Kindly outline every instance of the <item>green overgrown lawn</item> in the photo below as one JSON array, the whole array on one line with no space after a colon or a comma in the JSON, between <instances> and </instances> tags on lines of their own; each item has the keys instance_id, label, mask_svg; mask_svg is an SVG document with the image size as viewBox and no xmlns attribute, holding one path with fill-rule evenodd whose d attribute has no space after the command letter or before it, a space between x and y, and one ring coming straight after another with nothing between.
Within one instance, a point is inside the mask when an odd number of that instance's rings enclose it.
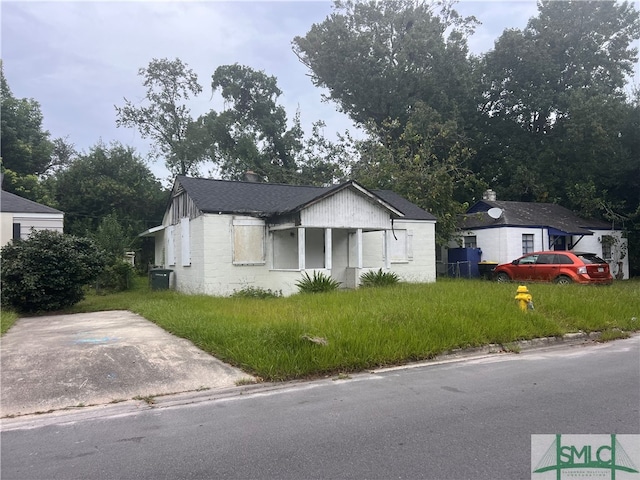
<instances>
[{"instance_id":1,"label":"green overgrown lawn","mask_svg":"<svg viewBox=\"0 0 640 480\"><path fill-rule=\"evenodd\" d=\"M448 350L497 343L502 344L535 337L558 336L569 332L614 330L631 331L640 330L640 281L619 282L609 287L562 286L542 284L529 285L536 309L526 313L519 311L514 298L517 285L475 280L439 280L435 284L402 284L385 288L296 295L286 298L221 298L199 295L186 295L171 291L151 291L141 279L134 290L106 296L90 295L69 311L94 311L116 309L127 309L139 314L178 336L186 338L202 349L265 380L280 380L355 371L429 358Z\"/></svg>"},{"instance_id":2,"label":"green overgrown lawn","mask_svg":"<svg viewBox=\"0 0 640 480\"><path fill-rule=\"evenodd\" d=\"M13 311L5 308L0 309L0 335L2 335L15 323L19 316Z\"/></svg>"}]
</instances>

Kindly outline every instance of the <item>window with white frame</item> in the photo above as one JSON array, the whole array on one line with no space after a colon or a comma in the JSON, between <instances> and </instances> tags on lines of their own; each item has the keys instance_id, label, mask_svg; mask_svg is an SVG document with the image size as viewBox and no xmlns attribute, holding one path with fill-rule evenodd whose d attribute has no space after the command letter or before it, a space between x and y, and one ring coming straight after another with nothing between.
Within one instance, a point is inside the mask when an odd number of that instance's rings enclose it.
<instances>
[{"instance_id":1,"label":"window with white frame","mask_svg":"<svg viewBox=\"0 0 640 480\"><path fill-rule=\"evenodd\" d=\"M467 248L477 248L477 237L474 235L467 235L469 236L464 236L464 247Z\"/></svg>"},{"instance_id":2,"label":"window with white frame","mask_svg":"<svg viewBox=\"0 0 640 480\"><path fill-rule=\"evenodd\" d=\"M235 217L232 222L233 238L233 264L238 265L253 265L265 263L265 224L263 220L250 217Z\"/></svg>"},{"instance_id":3,"label":"window with white frame","mask_svg":"<svg viewBox=\"0 0 640 480\"><path fill-rule=\"evenodd\" d=\"M522 234L522 253L523 255L534 251L534 234Z\"/></svg>"}]
</instances>

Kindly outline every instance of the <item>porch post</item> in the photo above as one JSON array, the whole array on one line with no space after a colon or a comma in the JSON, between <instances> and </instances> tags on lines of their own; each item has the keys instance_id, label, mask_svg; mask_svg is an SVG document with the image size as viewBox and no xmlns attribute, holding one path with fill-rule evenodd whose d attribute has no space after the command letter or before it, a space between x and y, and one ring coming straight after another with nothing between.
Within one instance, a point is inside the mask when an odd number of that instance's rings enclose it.
<instances>
[{"instance_id":1,"label":"porch post","mask_svg":"<svg viewBox=\"0 0 640 480\"><path fill-rule=\"evenodd\" d=\"M385 230L384 243L384 247L385 255L384 253L385 261L385 269L390 269L391 267L391 230Z\"/></svg>"},{"instance_id":2,"label":"porch post","mask_svg":"<svg viewBox=\"0 0 640 480\"><path fill-rule=\"evenodd\" d=\"M306 245L305 238L305 228L301 227L297 229L298 231L298 266L299 270L305 270L306 266L306 258L305 243Z\"/></svg>"},{"instance_id":3,"label":"porch post","mask_svg":"<svg viewBox=\"0 0 640 480\"><path fill-rule=\"evenodd\" d=\"M324 265L325 269L330 270L332 269L332 228L325 228L324 233L324 248L325 246Z\"/></svg>"},{"instance_id":4,"label":"porch post","mask_svg":"<svg viewBox=\"0 0 640 480\"><path fill-rule=\"evenodd\" d=\"M356 267L361 270L363 266L363 262L362 233L362 229L358 228L356 231Z\"/></svg>"}]
</instances>

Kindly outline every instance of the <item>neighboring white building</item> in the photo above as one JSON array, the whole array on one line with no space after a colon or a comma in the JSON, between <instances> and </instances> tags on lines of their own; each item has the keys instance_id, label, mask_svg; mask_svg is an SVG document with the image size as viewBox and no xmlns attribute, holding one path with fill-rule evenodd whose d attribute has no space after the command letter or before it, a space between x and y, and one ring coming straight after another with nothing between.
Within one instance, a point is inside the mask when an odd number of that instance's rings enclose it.
<instances>
[{"instance_id":1,"label":"neighboring white building","mask_svg":"<svg viewBox=\"0 0 640 480\"><path fill-rule=\"evenodd\" d=\"M569 250L594 253L606 260L610 265L612 275L619 279L629 279L629 267L627 251L627 239L623 237L623 231L602 220L584 219L576 215L571 211L559 205L547 203L500 201L489 195L469 208L459 223L459 228L462 245L452 243L450 247L480 248L481 252L481 260L487 262L507 263L527 253L546 250Z\"/></svg>"},{"instance_id":2,"label":"neighboring white building","mask_svg":"<svg viewBox=\"0 0 640 480\"><path fill-rule=\"evenodd\" d=\"M2 190L0 200L0 246L4 246L13 239L26 239L33 230L41 230L45 229L63 232L64 214L60 211Z\"/></svg>"},{"instance_id":3,"label":"neighboring white building","mask_svg":"<svg viewBox=\"0 0 640 480\"><path fill-rule=\"evenodd\" d=\"M344 288L357 288L361 273L372 270L394 271L404 282L435 282L435 217L391 191L370 191L353 181L332 187L321 187L200 179L178 176L161 226L152 228L140 235L155 237L155 264L172 271L172 286L182 292L227 295L249 286L280 291L287 295L297 292L296 284L305 273L322 272L340 282Z\"/></svg>"}]
</instances>

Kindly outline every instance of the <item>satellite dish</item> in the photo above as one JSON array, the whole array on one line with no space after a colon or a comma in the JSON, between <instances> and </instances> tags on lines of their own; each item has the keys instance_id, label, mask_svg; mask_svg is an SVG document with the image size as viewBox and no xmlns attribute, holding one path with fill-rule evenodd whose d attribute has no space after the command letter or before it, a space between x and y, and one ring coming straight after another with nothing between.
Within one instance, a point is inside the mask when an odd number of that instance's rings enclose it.
<instances>
[{"instance_id":1,"label":"satellite dish","mask_svg":"<svg viewBox=\"0 0 640 480\"><path fill-rule=\"evenodd\" d=\"M495 219L499 219L502 215L503 212L502 209L493 207L495 208L490 208L487 212L487 213L491 218Z\"/></svg>"}]
</instances>

